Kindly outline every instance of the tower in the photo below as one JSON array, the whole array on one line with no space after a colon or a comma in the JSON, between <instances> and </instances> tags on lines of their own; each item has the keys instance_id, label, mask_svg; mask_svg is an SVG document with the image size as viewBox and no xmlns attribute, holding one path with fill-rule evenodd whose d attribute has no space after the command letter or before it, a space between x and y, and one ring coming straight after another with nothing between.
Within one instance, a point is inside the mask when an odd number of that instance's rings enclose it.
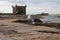
<instances>
[{"instance_id":1,"label":"tower","mask_svg":"<svg viewBox=\"0 0 60 40\"><path fill-rule=\"evenodd\" d=\"M13 14L26 14L26 5L24 6L20 6L14 5L16 6L12 6L13 10Z\"/></svg>"}]
</instances>

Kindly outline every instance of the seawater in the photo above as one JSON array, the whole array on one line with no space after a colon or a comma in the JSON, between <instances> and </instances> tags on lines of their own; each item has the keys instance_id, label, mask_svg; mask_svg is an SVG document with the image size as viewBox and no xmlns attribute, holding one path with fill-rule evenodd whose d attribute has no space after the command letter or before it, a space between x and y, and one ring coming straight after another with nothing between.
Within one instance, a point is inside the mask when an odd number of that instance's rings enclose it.
<instances>
[{"instance_id":1,"label":"seawater","mask_svg":"<svg viewBox=\"0 0 60 40\"><path fill-rule=\"evenodd\" d=\"M40 17L44 17L39 19L45 23L60 23L60 17L54 16L42 16Z\"/></svg>"}]
</instances>

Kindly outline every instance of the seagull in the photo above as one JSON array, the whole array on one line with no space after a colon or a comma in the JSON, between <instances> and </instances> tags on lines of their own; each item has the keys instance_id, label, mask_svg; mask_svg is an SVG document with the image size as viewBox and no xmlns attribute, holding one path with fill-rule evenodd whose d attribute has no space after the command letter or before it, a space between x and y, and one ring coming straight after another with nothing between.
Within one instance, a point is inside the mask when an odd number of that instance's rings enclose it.
<instances>
[{"instance_id":1,"label":"seagull","mask_svg":"<svg viewBox=\"0 0 60 40\"><path fill-rule=\"evenodd\" d=\"M35 25L34 18L33 20L29 14L27 18L28 23Z\"/></svg>"}]
</instances>

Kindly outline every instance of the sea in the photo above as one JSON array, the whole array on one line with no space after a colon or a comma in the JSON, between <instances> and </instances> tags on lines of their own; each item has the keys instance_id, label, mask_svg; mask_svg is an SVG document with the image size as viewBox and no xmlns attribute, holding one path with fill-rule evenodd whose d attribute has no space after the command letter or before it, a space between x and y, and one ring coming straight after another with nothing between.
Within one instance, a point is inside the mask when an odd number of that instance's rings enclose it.
<instances>
[{"instance_id":1,"label":"sea","mask_svg":"<svg viewBox=\"0 0 60 40\"><path fill-rule=\"evenodd\" d=\"M60 23L60 17L56 16L40 16L43 17L39 19L44 23Z\"/></svg>"}]
</instances>

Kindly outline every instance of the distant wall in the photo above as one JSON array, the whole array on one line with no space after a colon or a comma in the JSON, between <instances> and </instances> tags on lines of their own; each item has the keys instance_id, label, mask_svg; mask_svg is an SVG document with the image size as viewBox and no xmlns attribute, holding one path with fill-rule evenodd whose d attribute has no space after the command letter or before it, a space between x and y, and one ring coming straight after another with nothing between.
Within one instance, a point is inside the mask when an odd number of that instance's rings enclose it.
<instances>
[{"instance_id":1,"label":"distant wall","mask_svg":"<svg viewBox=\"0 0 60 40\"><path fill-rule=\"evenodd\" d=\"M10 18L21 19L27 19L28 15L24 15L12 14L0 14L0 18L3 18L1 17L6 18ZM35 19L40 18L42 17L39 15L31 15L31 18Z\"/></svg>"}]
</instances>

